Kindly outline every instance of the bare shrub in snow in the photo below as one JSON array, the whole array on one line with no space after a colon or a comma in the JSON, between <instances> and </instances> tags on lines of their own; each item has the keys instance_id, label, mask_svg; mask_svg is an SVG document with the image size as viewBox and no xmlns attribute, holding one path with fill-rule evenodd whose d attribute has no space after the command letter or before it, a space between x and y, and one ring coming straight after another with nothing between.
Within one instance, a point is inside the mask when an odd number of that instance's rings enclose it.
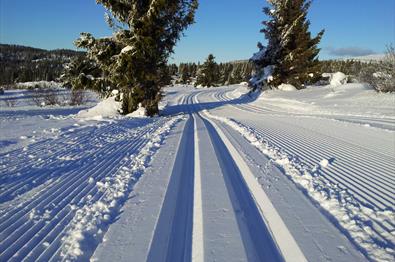
<instances>
[{"instance_id":1,"label":"bare shrub in snow","mask_svg":"<svg viewBox=\"0 0 395 262\"><path fill-rule=\"evenodd\" d=\"M48 88L50 89L44 89L42 90L43 98L46 106L47 105L58 105L59 103L59 99L58 92L56 90L52 89Z\"/></svg>"},{"instance_id":2,"label":"bare shrub in snow","mask_svg":"<svg viewBox=\"0 0 395 262\"><path fill-rule=\"evenodd\" d=\"M18 101L16 99L8 98L4 100L3 100L7 107L15 107L17 105Z\"/></svg>"},{"instance_id":3,"label":"bare shrub in snow","mask_svg":"<svg viewBox=\"0 0 395 262\"><path fill-rule=\"evenodd\" d=\"M70 95L70 105L81 105L85 103L86 101L86 94L84 90L78 89L72 89Z\"/></svg>"},{"instance_id":4,"label":"bare shrub in snow","mask_svg":"<svg viewBox=\"0 0 395 262\"><path fill-rule=\"evenodd\" d=\"M60 103L59 94L56 89L49 88L45 89L37 88L36 88L31 91L31 99L35 105L40 106L57 105Z\"/></svg>"},{"instance_id":5,"label":"bare shrub in snow","mask_svg":"<svg viewBox=\"0 0 395 262\"><path fill-rule=\"evenodd\" d=\"M373 67L370 67L360 72L359 80L363 82L369 83L376 91L381 92L395 92L395 48L391 45L387 47L387 52L384 61L381 62Z\"/></svg>"},{"instance_id":6,"label":"bare shrub in snow","mask_svg":"<svg viewBox=\"0 0 395 262\"><path fill-rule=\"evenodd\" d=\"M32 104L38 106L42 106L44 102L42 97L40 89L36 88L31 90L31 98Z\"/></svg>"}]
</instances>

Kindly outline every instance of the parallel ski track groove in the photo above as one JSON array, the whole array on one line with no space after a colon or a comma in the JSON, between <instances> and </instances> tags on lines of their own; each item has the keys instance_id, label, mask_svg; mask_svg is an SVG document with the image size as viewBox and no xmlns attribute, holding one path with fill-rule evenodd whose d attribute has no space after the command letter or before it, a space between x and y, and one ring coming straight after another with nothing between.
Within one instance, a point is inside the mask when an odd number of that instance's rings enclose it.
<instances>
[{"instance_id":1,"label":"parallel ski track groove","mask_svg":"<svg viewBox=\"0 0 395 262\"><path fill-rule=\"evenodd\" d=\"M102 141L95 139L94 143L100 143L104 145L95 152L91 152L90 157L100 154L102 158L91 163L98 163L93 169L91 165L82 165L82 169L70 170L53 181L47 186L47 190L40 193L38 197L26 201L10 210L5 208L1 211L0 228L0 260L20 260L24 258L28 261L40 260L44 261L53 258L57 261L61 246L61 239L69 223L73 218L75 211L71 209L70 205L79 206L87 201L93 202L102 198L104 192L98 191L96 186L87 182L90 177L94 178L95 183L121 169L126 162L125 157L132 153L137 152L148 142L144 135L163 125L165 119L128 132L124 127L117 134L124 134L111 137L104 137L114 131L113 127L106 128L102 126L101 131L87 137L101 136L101 140L114 140L112 141ZM48 222L41 217L35 222L28 218L32 209L44 211L48 210L51 218ZM55 155L46 157L62 162L57 158L61 155L70 155L67 151L78 145L71 145L56 151ZM41 148L46 148L45 143L36 149L38 153ZM133 139L123 140L116 142L117 139L130 137ZM83 132L82 137L86 137L91 131ZM50 246L43 246L44 242L49 242ZM23 167L23 160L19 162L19 166ZM30 183L31 179L27 179L26 183ZM23 181L20 182L19 186L23 186ZM111 157L103 159L104 155ZM62 139L67 142L68 137ZM18 150L12 153L17 154ZM91 199L86 198L90 195ZM113 163L121 163L120 165Z\"/></svg>"},{"instance_id":2,"label":"parallel ski track groove","mask_svg":"<svg viewBox=\"0 0 395 262\"><path fill-rule=\"evenodd\" d=\"M331 172L323 170L327 175L329 175L338 182L342 181L344 187L354 188L355 193L359 195L362 191L365 195L365 200L381 209L393 206L392 191L394 190L383 188L383 184L386 187L390 187L393 185L386 185L382 180L380 185L378 181L374 183L374 177L376 173L372 170L371 171L366 168L355 165L351 162L346 165L341 163L337 163L330 168L337 172ZM312 143L308 146L305 145L299 136L291 137L286 138L286 134L271 134L269 130L264 130L254 127L258 134L262 136L270 139L270 141L282 148L290 154L301 156L308 159L313 157L310 155L303 155L299 152L305 152L307 151L302 149L310 149L320 150L314 147L314 143ZM386 193L381 195L373 195L368 192L374 192L376 191ZM341 149L333 155L341 156ZM327 159L329 154L325 155L321 155L320 159L327 157ZM365 161L365 163L369 162L368 156L367 158L359 161ZM355 173L358 173L358 180L355 176ZM312 161L312 163L318 163L319 159L318 161ZM377 185L373 187L372 183Z\"/></svg>"},{"instance_id":3,"label":"parallel ski track groove","mask_svg":"<svg viewBox=\"0 0 395 262\"><path fill-rule=\"evenodd\" d=\"M393 118L388 119L382 118L369 117L357 116L345 116L333 114L323 115L317 115L311 114L306 117L314 117L322 119L326 119L344 122L361 124L364 123L373 123L381 125L384 129L389 130L395 130L395 119ZM265 108L260 107L250 104L237 104L236 108L237 107L251 112L252 111L256 113L268 113L276 115L280 115L286 112L278 112ZM215 98L222 101L227 101L229 102L235 99L228 96L229 90L223 90L213 94ZM295 116L304 116L306 115L294 113ZM245 100L247 103L252 101Z\"/></svg>"},{"instance_id":4,"label":"parallel ski track groove","mask_svg":"<svg viewBox=\"0 0 395 262\"><path fill-rule=\"evenodd\" d=\"M269 115L272 116L280 116L289 115L288 113L278 112L277 112L259 107L249 104L240 104L230 103L230 105L240 110L256 113L260 114L264 113ZM365 150L369 150L379 155L385 156L393 154L393 148L389 143L387 146L375 148L373 144L369 149L365 148ZM214 98L223 101L231 102L232 100L233 99L226 96L227 91L221 91L223 92L214 93ZM336 120L328 117L321 117L316 115L312 115L310 116L306 116L309 118L314 117L319 119L323 119ZM303 117L307 117L304 115L300 115L296 114L295 116ZM394 124L395 126L395 119L394 121L388 120L389 122ZM350 143L350 141L349 141L345 141L343 142ZM385 154L382 152L385 151Z\"/></svg>"},{"instance_id":5,"label":"parallel ski track groove","mask_svg":"<svg viewBox=\"0 0 395 262\"><path fill-rule=\"evenodd\" d=\"M394 206L394 198L393 193L395 189L394 179L395 159L390 157L392 149L388 145L386 153L379 152L379 148L373 149L325 134L307 127L293 123L292 127L294 131L291 133L284 131L289 129L290 123L282 120L281 117L275 120L271 120L273 113L269 112L269 117L266 121L270 121L270 124L259 126L252 122L247 120L242 120L241 123L248 128L250 128L261 137L266 139L272 145L279 149L283 150L289 155L298 157L312 167L317 165L321 159L325 158L336 157L342 159L351 159L346 164L341 161L336 161L335 164L328 169L322 168L320 171L325 178L332 183L339 184L350 190L357 200L381 210L389 209L393 210ZM378 240L388 244L394 246L394 240L391 236L391 232L395 231L395 225L390 221L382 222L372 217L372 223L371 228L375 233ZM256 110L256 107L248 105L232 104L232 106L248 112L257 111L261 114L269 111L264 110ZM227 92L213 92L215 99L222 101L228 101L231 100L223 95ZM307 139L305 133L314 134ZM377 175L377 170L381 171L379 181ZM354 152L351 156L343 152ZM371 192L380 192L374 195Z\"/></svg>"},{"instance_id":6,"label":"parallel ski track groove","mask_svg":"<svg viewBox=\"0 0 395 262\"><path fill-rule=\"evenodd\" d=\"M343 154L344 150L354 151L353 160L345 166L343 163L337 163L332 168L344 175L335 177L325 170L325 174L331 175L331 180L336 179L335 182L340 182L345 188L354 187L352 191L359 195L362 201L367 202L381 209L389 208L393 208L393 192L395 189L393 182L393 172L395 169L394 161L384 154L385 158L376 156L378 152L369 150L365 147L351 143L346 144L341 139L335 146L333 143L333 138L315 131L310 130L299 126L298 127L306 130L306 132L312 132L316 134L316 138L312 138L308 140L302 135L294 135L281 131L281 128L276 128L276 132L264 127L259 127L250 123L245 124L254 128L261 136L266 137L277 146L283 149L288 153L292 155L297 155L301 156L300 150L304 152L300 147L305 149L309 146L309 149L314 148L319 151L317 147L322 142L327 144L319 148L327 148L333 150L334 155L349 158L351 156ZM324 153L316 154L302 155L310 165L315 165L324 157L329 157L333 156L329 151ZM366 192L365 187L369 192L371 189L384 193L377 198ZM370 183L362 183L352 176L352 172L359 172L358 178ZM376 177L377 170L382 170L381 181L376 181ZM283 124L284 125L290 125L277 118L275 125ZM369 165L358 165L353 162L362 163L369 163ZM361 195L358 191L362 191L365 195ZM361 150L365 151L365 154L361 154ZM320 140L317 144L318 136ZM358 147L358 150L353 148Z\"/></svg>"}]
</instances>

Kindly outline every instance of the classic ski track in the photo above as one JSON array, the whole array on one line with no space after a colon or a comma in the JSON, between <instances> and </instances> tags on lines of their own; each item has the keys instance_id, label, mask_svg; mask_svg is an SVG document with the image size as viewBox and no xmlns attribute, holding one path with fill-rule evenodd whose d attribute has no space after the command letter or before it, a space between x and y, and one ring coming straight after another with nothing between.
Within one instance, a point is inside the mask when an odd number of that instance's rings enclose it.
<instances>
[{"instance_id":1,"label":"classic ski track","mask_svg":"<svg viewBox=\"0 0 395 262\"><path fill-rule=\"evenodd\" d=\"M192 242L193 220L194 182L194 155L190 153L189 149L194 147L193 140L194 128L194 121L191 112L185 112L190 115L184 126L177 152L172 172L170 176L165 195L160 212L151 241L147 258L147 261L188 261L192 256ZM189 101L190 97L182 96L179 102L186 105Z\"/></svg>"},{"instance_id":2,"label":"classic ski track","mask_svg":"<svg viewBox=\"0 0 395 262\"><path fill-rule=\"evenodd\" d=\"M184 235L187 231L178 228L174 228L175 221L183 220L189 217L188 212L183 206L191 199L184 194L179 189L175 190L174 185L182 186L180 182L183 178L173 171L172 177L169 184L162 207L161 213L156 226L147 261L156 261L159 255L165 261L171 261L175 257L181 259L180 261L203 261L207 259L204 241L205 226L203 222L208 214L204 212L204 206L198 198L201 197L203 184L199 184L196 189L196 181L204 180L200 175L200 166L202 165L199 154L199 143L209 143L217 144L218 141L214 143L213 136L217 134L217 129L213 127L211 132L206 125L212 125L209 120L199 114L198 110L194 109L189 112L191 118L186 121L192 121L192 126L186 127L190 129L193 127L194 133L193 140L196 147L194 151L195 153L193 158L194 164L194 169L192 197L194 203L193 226L191 236ZM238 193L251 194L248 190L244 191L236 190L231 182L233 178L228 177L231 176L225 172L221 180L231 202L232 210L228 215L234 216L239 223L245 223L238 226L240 240L242 244L241 248L251 256L256 256L261 257L269 254L275 254L279 252L276 243L273 247L269 248L273 253L261 250L265 248L260 243L255 241L251 242L251 239L255 239L251 234L250 224L260 224L263 229L267 227L264 219L259 215L260 220L248 221L248 219L255 219L255 217L250 215L241 219L240 214L244 208L239 204ZM173 248L172 242L187 241L190 237L192 241L190 253L182 248L177 250ZM189 108L195 108L193 99L198 94L194 92L182 98L181 104L189 104ZM208 132L208 140L201 140L197 132L197 118L201 122L204 128L204 132ZM265 235L274 244L275 242L269 228ZM259 208L252 196L251 201L253 201L252 206L259 210ZM222 156L217 153L216 149L214 153L216 158L220 159ZM184 170L182 166L178 165L173 168ZM272 255L271 255L276 262L280 258ZM240 165L231 157L235 165ZM169 201L174 202L174 206L170 205ZM170 228L163 228L165 223ZM292 261L292 258L286 258L287 261ZM242 210L235 210L236 206ZM259 241L265 238L260 236ZM239 179L243 180L241 173ZM227 163L223 158L221 161ZM178 234L174 230L178 231L181 230ZM188 139L193 139L190 135ZM185 259L186 254L189 258ZM177 158L181 157L177 154ZM187 225L181 227L189 227ZM242 220L247 218L247 221ZM250 237L244 238L248 235Z\"/></svg>"},{"instance_id":3,"label":"classic ski track","mask_svg":"<svg viewBox=\"0 0 395 262\"><path fill-rule=\"evenodd\" d=\"M194 118L201 118L208 133L209 137L215 148L216 156L220 162L227 163L223 155L218 153L219 148L218 143L213 140L216 135L229 153L231 160L239 171L239 175L237 176L240 181L236 182L234 174L223 173L224 181L227 192L231 198L234 215L237 217L239 212L244 213L242 222L238 222L246 225L239 224L239 230L242 235L246 233L253 242L248 241L242 237L243 244L246 252L253 252L259 259L264 261L268 259L268 253L264 252L265 247L264 242L268 246L272 243L270 259L272 261L306 261L306 259L293 238L272 205L262 189L256 182L255 178L242 158L225 135L212 120L203 115L197 110L198 113L194 114ZM251 198L249 204L253 206L257 209L259 214L257 217L251 216L251 212L245 209L245 198L248 194ZM253 229L249 226L258 223L268 231L263 232L256 228ZM194 99L198 103L198 97L201 93L194 93L192 103ZM240 188L245 182L245 192ZM213 128L209 132L208 124ZM200 107L199 104L193 107ZM244 199L242 201L242 194ZM236 206L238 210L235 210Z\"/></svg>"},{"instance_id":4,"label":"classic ski track","mask_svg":"<svg viewBox=\"0 0 395 262\"><path fill-rule=\"evenodd\" d=\"M28 261L40 260L45 261L51 258L58 260L61 246L61 240L69 223L74 216L75 211L71 209L71 205L81 206L87 201L92 202L100 200L104 193L97 189L94 183L88 183L88 178L93 178L95 182L115 173L128 163L124 158L140 150L148 141L144 136L167 122L165 118L156 122L152 122L141 128L131 129L122 126L115 135L111 135L115 128L110 125L102 126L92 135L89 127L77 136L87 139L80 143L89 144L91 139L96 144L101 144L101 147L90 147L91 152L83 158L96 156L100 158L90 162L96 164L94 168L88 164L77 165L73 170L66 166L66 173L58 176L47 186L45 191L40 191L38 196L27 200L12 208L5 208L1 210L0 229L0 260L19 260L24 259ZM73 149L73 145L57 150L53 156L47 151L48 155L40 156L44 159L51 159L59 164L65 162L57 158L62 155L70 155L69 151ZM49 214L52 219L48 221L41 216L35 223L29 217L33 209L38 210L50 210ZM28 175L24 182L21 178L16 184L10 183L13 188L23 186L23 182L30 183L35 178ZM16 162L17 169L25 171L24 160ZM63 142L70 141L69 136L58 138ZM40 143L36 150L47 147L46 143ZM27 193L39 184L38 183L22 193ZM17 150L11 154L17 154L22 150ZM44 242L50 243L50 246L44 246ZM76 152L80 150L76 144ZM99 149L93 153L94 148ZM82 155L83 151L76 155ZM88 200L87 196L92 196ZM52 139L51 143L56 142Z\"/></svg>"}]
</instances>

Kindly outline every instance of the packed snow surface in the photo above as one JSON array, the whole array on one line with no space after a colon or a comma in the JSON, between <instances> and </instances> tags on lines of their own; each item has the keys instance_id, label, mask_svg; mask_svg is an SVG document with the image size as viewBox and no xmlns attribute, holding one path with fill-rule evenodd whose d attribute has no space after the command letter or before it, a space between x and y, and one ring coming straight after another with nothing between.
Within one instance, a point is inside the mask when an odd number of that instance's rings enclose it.
<instances>
[{"instance_id":1,"label":"packed snow surface","mask_svg":"<svg viewBox=\"0 0 395 262\"><path fill-rule=\"evenodd\" d=\"M278 86L277 89L283 91L293 91L297 90L295 86L288 84L282 84Z\"/></svg>"},{"instance_id":2,"label":"packed snow surface","mask_svg":"<svg viewBox=\"0 0 395 262\"><path fill-rule=\"evenodd\" d=\"M98 102L94 98L86 105L75 107L40 107L30 103L31 92L27 90L7 90L0 100L0 261L115 261L145 261L198 259L208 261L291 261L296 258L300 261L392 261L395 255L394 226L395 156L395 94L378 94L365 84L344 84L342 76L331 75L336 81L327 86L311 86L298 91L288 87L251 93L245 84L224 87L199 89L186 85L166 87L161 116L146 118L143 106L129 116L120 116L120 103L113 97ZM60 94L66 94L67 90L59 89Z\"/></svg>"}]
</instances>

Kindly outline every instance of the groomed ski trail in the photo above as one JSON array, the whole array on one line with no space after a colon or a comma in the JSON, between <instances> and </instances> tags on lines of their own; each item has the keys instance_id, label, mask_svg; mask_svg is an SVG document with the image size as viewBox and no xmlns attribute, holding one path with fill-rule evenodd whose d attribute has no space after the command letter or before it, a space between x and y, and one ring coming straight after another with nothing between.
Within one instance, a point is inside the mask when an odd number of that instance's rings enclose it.
<instances>
[{"instance_id":1,"label":"groomed ski trail","mask_svg":"<svg viewBox=\"0 0 395 262\"><path fill-rule=\"evenodd\" d=\"M12 169L1 171L0 208L0 261L57 261L63 258L89 257L104 233L111 217L117 214L118 207L122 203L143 171L145 163L159 145L163 137L181 117L174 118L160 118L148 120L122 120L110 123L96 124L63 133L57 138L33 144L26 150L21 149L2 155L1 160L4 164L13 165ZM90 240L85 247L80 247L84 242L84 237Z\"/></svg>"}]
</instances>

